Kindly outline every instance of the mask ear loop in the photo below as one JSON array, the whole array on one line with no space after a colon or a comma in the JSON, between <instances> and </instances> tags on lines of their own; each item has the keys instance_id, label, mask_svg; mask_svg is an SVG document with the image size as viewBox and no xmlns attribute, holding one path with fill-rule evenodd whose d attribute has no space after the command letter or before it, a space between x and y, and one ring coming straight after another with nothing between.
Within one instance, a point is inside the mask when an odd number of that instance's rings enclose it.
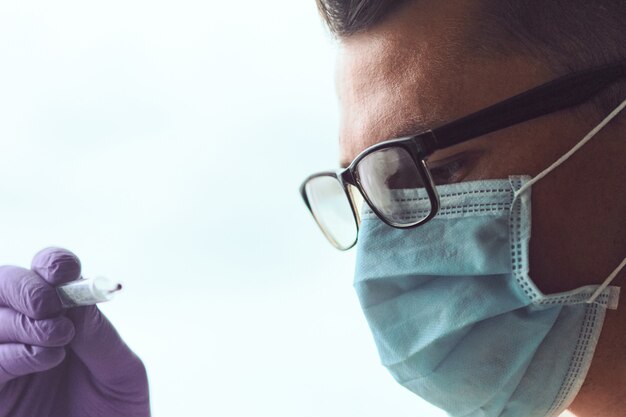
<instances>
[{"instance_id":1,"label":"mask ear loop","mask_svg":"<svg viewBox=\"0 0 626 417\"><path fill-rule=\"evenodd\" d=\"M563 163L588 142L613 119L626 107L626 100L625 100L617 107L579 142L572 148L551 165L517 190L514 196L514 200L529 188Z\"/></svg>"},{"instance_id":2,"label":"mask ear loop","mask_svg":"<svg viewBox=\"0 0 626 417\"><path fill-rule=\"evenodd\" d=\"M583 146L588 142L626 107L626 100L625 100L618 106L580 141L566 153L551 165L543 171L526 183L518 190L514 194L513 205L517 199L534 184L536 183L568 159ZM615 278L618 274L626 265L626 258L625 258L597 289L585 303L592 304L597 298Z\"/></svg>"},{"instance_id":3,"label":"mask ear loop","mask_svg":"<svg viewBox=\"0 0 626 417\"><path fill-rule=\"evenodd\" d=\"M585 303L592 304L596 299L604 290L615 278L618 274L626 265L626 258L624 258L620 264L607 278L598 288L593 294Z\"/></svg>"}]
</instances>

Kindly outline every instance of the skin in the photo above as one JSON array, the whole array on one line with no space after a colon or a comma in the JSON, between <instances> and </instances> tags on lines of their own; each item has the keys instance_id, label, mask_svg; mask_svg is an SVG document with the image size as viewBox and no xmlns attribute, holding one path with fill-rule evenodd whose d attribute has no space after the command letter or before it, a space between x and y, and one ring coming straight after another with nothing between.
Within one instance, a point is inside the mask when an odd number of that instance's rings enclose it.
<instances>
[{"instance_id":1,"label":"skin","mask_svg":"<svg viewBox=\"0 0 626 417\"><path fill-rule=\"evenodd\" d=\"M473 2L424 0L410 3L390 15L373 28L341 39L336 78L341 112L340 139L341 163L345 166L360 152L369 146L388 139L421 131L419 127L434 126L460 117L543 83L555 77L546 66L520 53L505 57L488 57L470 52L463 40L471 23ZM626 255L626 163L626 112L615 120L571 158L532 188L532 205L531 276L538 287L547 294L569 290L585 285L602 283ZM579 108L552 114L434 153L428 160L432 163L467 152L471 155L456 181L503 178L511 174L526 174L534 176L546 168L574 145L604 117L594 113L590 104ZM626 340L622 335L626 324L626 301L622 292L619 310L607 312L600 340L586 381L568 411L579 417L622 417L626 400L624 384L626 377ZM626 279L626 269L612 283L620 287Z\"/></svg>"}]
</instances>

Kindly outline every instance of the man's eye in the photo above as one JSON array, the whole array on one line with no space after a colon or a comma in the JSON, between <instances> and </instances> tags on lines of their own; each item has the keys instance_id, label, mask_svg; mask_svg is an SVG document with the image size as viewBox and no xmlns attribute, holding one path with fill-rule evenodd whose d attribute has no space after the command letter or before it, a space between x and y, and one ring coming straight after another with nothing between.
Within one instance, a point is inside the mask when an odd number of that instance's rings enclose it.
<instances>
[{"instance_id":1,"label":"man's eye","mask_svg":"<svg viewBox=\"0 0 626 417\"><path fill-rule=\"evenodd\" d=\"M451 157L428 164L428 168L435 184L436 185L455 183L463 180L471 168L476 157L477 153L472 153L466 152L464 153L455 155ZM388 189L409 189L423 186L416 177L418 174L415 168L409 168L406 167L395 169L395 172L385 172L385 178L384 183Z\"/></svg>"},{"instance_id":2,"label":"man's eye","mask_svg":"<svg viewBox=\"0 0 626 417\"><path fill-rule=\"evenodd\" d=\"M429 167L431 175L436 185L448 184L458 182L462 179L465 174L465 158L461 157L456 157L456 158L446 161L437 162Z\"/></svg>"}]
</instances>

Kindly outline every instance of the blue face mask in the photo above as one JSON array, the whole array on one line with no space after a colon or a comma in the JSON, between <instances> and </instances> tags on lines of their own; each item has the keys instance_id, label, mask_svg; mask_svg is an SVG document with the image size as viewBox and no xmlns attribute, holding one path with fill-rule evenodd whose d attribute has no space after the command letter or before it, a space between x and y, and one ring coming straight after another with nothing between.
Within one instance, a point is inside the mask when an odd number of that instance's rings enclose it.
<instances>
[{"instance_id":1,"label":"blue face mask","mask_svg":"<svg viewBox=\"0 0 626 417\"><path fill-rule=\"evenodd\" d=\"M562 293L545 295L538 289L529 276L528 252L531 227L530 185L556 167L594 135L593 131L575 149L533 180L528 177L469 182L440 186L441 209L434 219L415 229L402 230L389 227L368 210L363 210L358 242L355 287L363 310L371 328L383 364L400 384L455 417L534 417L557 416L571 403L586 376L600 333L606 309L617 309L619 288L607 286L619 269L601 286L593 285ZM423 189L400 190L401 197L422 197Z\"/></svg>"}]
</instances>

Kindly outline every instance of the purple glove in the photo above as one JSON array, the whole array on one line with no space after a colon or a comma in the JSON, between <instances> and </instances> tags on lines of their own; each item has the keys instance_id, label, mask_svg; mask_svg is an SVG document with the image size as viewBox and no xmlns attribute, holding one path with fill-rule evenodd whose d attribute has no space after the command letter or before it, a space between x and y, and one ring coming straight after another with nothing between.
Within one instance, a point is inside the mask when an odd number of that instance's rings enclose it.
<instances>
[{"instance_id":1,"label":"purple glove","mask_svg":"<svg viewBox=\"0 0 626 417\"><path fill-rule=\"evenodd\" d=\"M0 417L145 417L150 415L147 376L142 362L125 344L111 324L95 305L64 310L53 286L80 278L81 269L80 262L72 252L56 248L48 248L34 256L31 270L10 266L0 267Z\"/></svg>"}]
</instances>

